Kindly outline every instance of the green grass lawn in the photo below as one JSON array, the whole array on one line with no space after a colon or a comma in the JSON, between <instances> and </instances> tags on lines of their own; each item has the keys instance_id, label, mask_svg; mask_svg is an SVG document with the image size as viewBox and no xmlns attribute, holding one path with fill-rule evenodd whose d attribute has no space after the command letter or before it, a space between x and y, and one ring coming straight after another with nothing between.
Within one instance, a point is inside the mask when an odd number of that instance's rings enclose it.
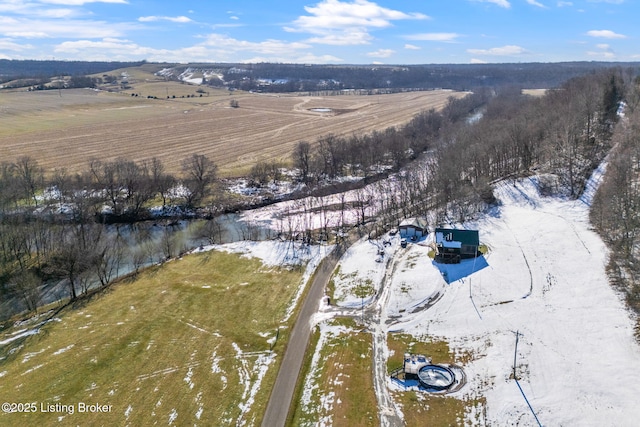
<instances>
[{"instance_id":1,"label":"green grass lawn","mask_svg":"<svg viewBox=\"0 0 640 427\"><path fill-rule=\"evenodd\" d=\"M319 332L315 332L313 344L307 353L302 386L298 388L298 396L294 397L294 407L288 425L295 426L315 426L322 420L325 425L344 426L374 426L379 424L377 403L373 385L372 366L372 351L371 333L360 332L360 328L352 319L336 319L329 323L334 330L327 332L324 340L319 340ZM311 360L314 353L319 351L319 357L314 366ZM313 390L306 386L313 384ZM307 394L308 398L303 398L303 394ZM332 423L326 423L329 418ZM318 344L323 347L317 349Z\"/></svg>"},{"instance_id":2,"label":"green grass lawn","mask_svg":"<svg viewBox=\"0 0 640 427\"><path fill-rule=\"evenodd\" d=\"M415 427L427 425L432 426L455 426L462 425L466 415L481 412L485 405L484 399L458 398L445 395L432 394L420 391L399 391L393 393L394 399L402 409L407 427ZM406 334L388 334L388 348L392 354L387 362L388 372L403 365L403 353L422 354L432 358L433 364L454 364L463 366L472 359L472 355L467 353L461 354L455 354L451 351L447 342L440 340L421 340Z\"/></svg>"},{"instance_id":3,"label":"green grass lawn","mask_svg":"<svg viewBox=\"0 0 640 427\"><path fill-rule=\"evenodd\" d=\"M37 403L37 412L25 414L0 413L0 425L23 426L46 425L123 425L140 426L158 424L217 426L242 424L259 425L280 362L268 352L279 325L280 333L273 350L281 356L288 336L288 327L280 323L300 283L303 271L264 267L259 261L221 252L210 252L190 256L144 271L136 280L118 284L87 301L78 302L59 313L36 334L0 346L0 402ZM80 403L108 405L109 411L102 413L79 413ZM5 330L0 342L25 326Z\"/></svg>"}]
</instances>

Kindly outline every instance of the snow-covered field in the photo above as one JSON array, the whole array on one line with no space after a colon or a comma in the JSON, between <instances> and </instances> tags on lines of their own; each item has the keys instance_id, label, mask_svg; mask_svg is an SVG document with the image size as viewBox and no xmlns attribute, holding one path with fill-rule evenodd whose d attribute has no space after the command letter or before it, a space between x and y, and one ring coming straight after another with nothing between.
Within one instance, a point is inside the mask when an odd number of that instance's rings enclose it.
<instances>
[{"instance_id":1,"label":"snow-covered field","mask_svg":"<svg viewBox=\"0 0 640 427\"><path fill-rule=\"evenodd\" d=\"M634 323L621 298L609 285L605 271L608 254L606 247L588 223L589 196L576 201L539 196L536 177L497 184L496 193L502 205L464 227L479 230L481 242L489 247L487 256L444 267L431 262L426 245L411 244L405 249L399 249L396 241L387 254L393 257L388 263L374 264L371 242L362 241L353 246L340 264L342 273L361 280L368 277L381 294L375 301L379 315L371 326L375 336L384 337L387 332L404 332L423 339L427 337L447 341L454 352L472 352L474 359L463 367L468 383L452 395L461 399L486 398L486 410L479 420L477 414L469 415L466 424L519 425L601 426L637 426L640 413L636 392L640 383L640 348L634 337ZM388 397L390 390L399 390L398 384L386 378L378 400ZM512 378L516 333L518 338L516 375L520 385ZM349 293L347 280L336 280L336 292ZM343 298L348 308L353 300Z\"/></svg>"}]
</instances>

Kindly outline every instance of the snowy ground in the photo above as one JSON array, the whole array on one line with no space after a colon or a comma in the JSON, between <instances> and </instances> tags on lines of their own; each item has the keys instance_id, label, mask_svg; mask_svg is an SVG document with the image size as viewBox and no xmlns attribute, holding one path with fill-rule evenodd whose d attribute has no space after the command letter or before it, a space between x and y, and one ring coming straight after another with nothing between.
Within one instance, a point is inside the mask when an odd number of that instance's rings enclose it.
<instances>
[{"instance_id":1,"label":"snowy ground","mask_svg":"<svg viewBox=\"0 0 640 427\"><path fill-rule=\"evenodd\" d=\"M471 414L465 424L508 425L538 425L524 395L542 425L605 425L636 426L640 411L635 390L640 382L640 349L634 337L634 323L620 296L611 289L605 271L608 253L604 244L588 224L589 194L577 201L539 196L536 177L514 182L499 183L495 193L503 204L466 227L480 229L480 240L490 248L486 256L457 265L439 266L427 257L427 245L413 244L401 250L396 243L387 253L393 256L383 267L372 268L371 243L362 241L353 246L342 261L340 273L371 279L379 295L372 300L373 320L371 327L376 341L383 340L387 332L405 332L420 338L430 337L447 341L455 352L471 352L475 358L464 367L468 384L451 395L461 398L486 398L486 412L480 422ZM379 401L388 401L388 389L400 389L387 377L384 386L377 390ZM512 379L516 332L519 336L516 373L520 386ZM349 293L347 281L338 280L336 292ZM326 318L331 309L323 308L325 315L317 318ZM388 349L382 348L376 353L386 355ZM387 375L382 369L375 376ZM385 362L376 358L376 365Z\"/></svg>"}]
</instances>

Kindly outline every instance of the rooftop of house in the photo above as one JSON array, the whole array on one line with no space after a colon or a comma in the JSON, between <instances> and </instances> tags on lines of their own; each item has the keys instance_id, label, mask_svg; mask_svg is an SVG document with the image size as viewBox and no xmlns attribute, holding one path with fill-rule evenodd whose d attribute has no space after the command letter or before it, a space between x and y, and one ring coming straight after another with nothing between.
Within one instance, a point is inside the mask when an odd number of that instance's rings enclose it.
<instances>
[{"instance_id":1,"label":"rooftop of house","mask_svg":"<svg viewBox=\"0 0 640 427\"><path fill-rule=\"evenodd\" d=\"M467 230L444 228L435 228L436 238L436 243L451 242L460 242L461 245L479 246L479 234L478 230Z\"/></svg>"},{"instance_id":2,"label":"rooftop of house","mask_svg":"<svg viewBox=\"0 0 640 427\"><path fill-rule=\"evenodd\" d=\"M425 220L421 218L417 218L415 217L413 218L407 218L400 222L399 226L401 227L412 226L418 228L426 229L427 228L427 224Z\"/></svg>"}]
</instances>

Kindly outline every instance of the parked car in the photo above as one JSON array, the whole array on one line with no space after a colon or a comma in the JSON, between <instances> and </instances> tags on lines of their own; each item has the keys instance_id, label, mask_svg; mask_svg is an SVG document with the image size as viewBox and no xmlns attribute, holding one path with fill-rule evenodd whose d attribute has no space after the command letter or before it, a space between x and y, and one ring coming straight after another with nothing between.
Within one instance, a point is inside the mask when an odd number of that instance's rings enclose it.
<instances>
[{"instance_id":1,"label":"parked car","mask_svg":"<svg viewBox=\"0 0 640 427\"><path fill-rule=\"evenodd\" d=\"M407 244L407 240L406 238L402 238L400 244L402 248L406 248Z\"/></svg>"}]
</instances>

